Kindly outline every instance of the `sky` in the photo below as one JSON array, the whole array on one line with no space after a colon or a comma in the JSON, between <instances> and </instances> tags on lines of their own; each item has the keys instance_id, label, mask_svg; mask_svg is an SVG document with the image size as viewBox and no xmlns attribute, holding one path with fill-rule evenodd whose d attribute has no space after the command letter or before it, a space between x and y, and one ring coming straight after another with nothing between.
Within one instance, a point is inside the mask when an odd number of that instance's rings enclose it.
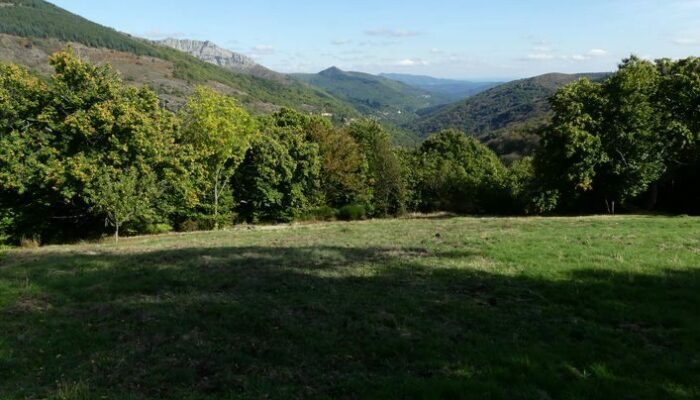
<instances>
[{"instance_id":1,"label":"sky","mask_svg":"<svg viewBox=\"0 0 700 400\"><path fill-rule=\"evenodd\" d=\"M280 72L317 72L332 66L347 70L375 73L387 72L428 75L445 78L479 80L524 78L550 72L566 73L612 71L622 58L634 54L646 58L679 58L700 54L700 0L369 0L197 0L50 0L57 5L99 23L133 35L154 39L170 37L209 40L225 48L248 55L264 66Z\"/></svg>"}]
</instances>

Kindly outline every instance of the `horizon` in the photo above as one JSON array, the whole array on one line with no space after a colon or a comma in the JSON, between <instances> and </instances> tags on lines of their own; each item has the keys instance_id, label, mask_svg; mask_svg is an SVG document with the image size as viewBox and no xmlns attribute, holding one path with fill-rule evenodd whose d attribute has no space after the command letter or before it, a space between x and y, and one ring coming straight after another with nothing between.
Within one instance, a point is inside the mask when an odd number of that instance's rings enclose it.
<instances>
[{"instance_id":1,"label":"horizon","mask_svg":"<svg viewBox=\"0 0 700 400\"><path fill-rule=\"evenodd\" d=\"M206 0L193 4L184 0L140 2L133 0L105 0L98 3L88 0L53 0L57 6L101 24L135 36L156 40L167 38L208 40L223 48L248 56L267 68L284 73L316 73L334 65L343 70L374 74L393 73L482 82L514 80L550 73L612 72L622 58L635 54L646 59L690 57L700 48L700 0L654 1L600 0L563 4L550 0L538 0L525 4L511 0L497 0L486 5L471 1L447 0L439 7L429 7L420 1L401 2L392 0L376 4L363 0L351 3L329 4L314 0L299 5L275 0L263 0L254 4L231 4L217 0Z\"/></svg>"}]
</instances>

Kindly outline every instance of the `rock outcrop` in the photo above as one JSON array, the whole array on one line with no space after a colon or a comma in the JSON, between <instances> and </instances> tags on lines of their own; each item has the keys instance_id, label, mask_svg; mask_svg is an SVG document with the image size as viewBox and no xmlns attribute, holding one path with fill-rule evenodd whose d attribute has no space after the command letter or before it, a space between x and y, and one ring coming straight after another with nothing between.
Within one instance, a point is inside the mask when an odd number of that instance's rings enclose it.
<instances>
[{"instance_id":1,"label":"rock outcrop","mask_svg":"<svg viewBox=\"0 0 700 400\"><path fill-rule=\"evenodd\" d=\"M249 74L262 77L269 78L280 75L258 64L252 58L220 47L209 41L202 41L186 39L179 39L169 38L156 42L162 45L187 53L201 60L236 72Z\"/></svg>"}]
</instances>

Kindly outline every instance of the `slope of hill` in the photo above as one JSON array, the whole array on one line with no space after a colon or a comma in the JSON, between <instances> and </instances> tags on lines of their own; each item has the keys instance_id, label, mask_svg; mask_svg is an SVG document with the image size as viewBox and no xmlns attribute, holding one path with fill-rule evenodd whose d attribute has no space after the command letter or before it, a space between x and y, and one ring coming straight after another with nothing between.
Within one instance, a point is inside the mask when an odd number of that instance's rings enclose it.
<instances>
[{"instance_id":1,"label":"slope of hill","mask_svg":"<svg viewBox=\"0 0 700 400\"><path fill-rule=\"evenodd\" d=\"M131 36L100 25L41 0L0 0L0 33L4 34L0 41L0 59L25 65L39 72L48 73L46 65L47 56L71 43L81 55L94 62L111 64L124 75L125 79L137 85L147 85L153 87L169 108L177 108L195 84L204 84L215 87L236 97L249 109L254 112L270 111L285 105L304 111L319 113L330 113L339 119L357 116L357 112L349 105L325 92L293 80L268 79L231 71L198 59L186 53Z\"/></svg>"},{"instance_id":2,"label":"slope of hill","mask_svg":"<svg viewBox=\"0 0 700 400\"><path fill-rule=\"evenodd\" d=\"M604 73L594 73L590 74L549 74L502 84L496 87L454 104L423 110L420 118L412 127L423 136L445 129L454 128L476 136L484 136L525 126L536 126L547 120L550 112L548 98L554 94L558 88L576 80L585 77L595 80L603 79L608 75Z\"/></svg>"},{"instance_id":3,"label":"slope of hill","mask_svg":"<svg viewBox=\"0 0 700 400\"><path fill-rule=\"evenodd\" d=\"M415 119L418 110L438 104L443 104L448 101L444 98L391 79L364 73L342 71L334 66L317 74L294 74L293 76L301 81L325 90L334 96L351 104L358 110L364 114L395 123L406 123Z\"/></svg>"},{"instance_id":4,"label":"slope of hill","mask_svg":"<svg viewBox=\"0 0 700 400\"><path fill-rule=\"evenodd\" d=\"M380 74L380 76L405 83L411 86L416 87L447 99L451 102L455 102L475 95L502 84L502 82L478 82L435 78L429 76L389 73Z\"/></svg>"}]
</instances>

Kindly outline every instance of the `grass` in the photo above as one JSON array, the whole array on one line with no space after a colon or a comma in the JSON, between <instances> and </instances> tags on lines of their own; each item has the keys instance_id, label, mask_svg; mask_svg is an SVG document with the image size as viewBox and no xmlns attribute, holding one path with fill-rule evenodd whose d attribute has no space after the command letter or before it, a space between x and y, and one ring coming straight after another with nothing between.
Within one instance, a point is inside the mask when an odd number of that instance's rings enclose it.
<instances>
[{"instance_id":1,"label":"grass","mask_svg":"<svg viewBox=\"0 0 700 400\"><path fill-rule=\"evenodd\" d=\"M0 262L0 399L288 399L292 398L557 399L700 399L700 218L618 217L507 219L430 219L335 223L285 228L263 228L127 239L120 245L94 244L5 251Z\"/></svg>"}]
</instances>

